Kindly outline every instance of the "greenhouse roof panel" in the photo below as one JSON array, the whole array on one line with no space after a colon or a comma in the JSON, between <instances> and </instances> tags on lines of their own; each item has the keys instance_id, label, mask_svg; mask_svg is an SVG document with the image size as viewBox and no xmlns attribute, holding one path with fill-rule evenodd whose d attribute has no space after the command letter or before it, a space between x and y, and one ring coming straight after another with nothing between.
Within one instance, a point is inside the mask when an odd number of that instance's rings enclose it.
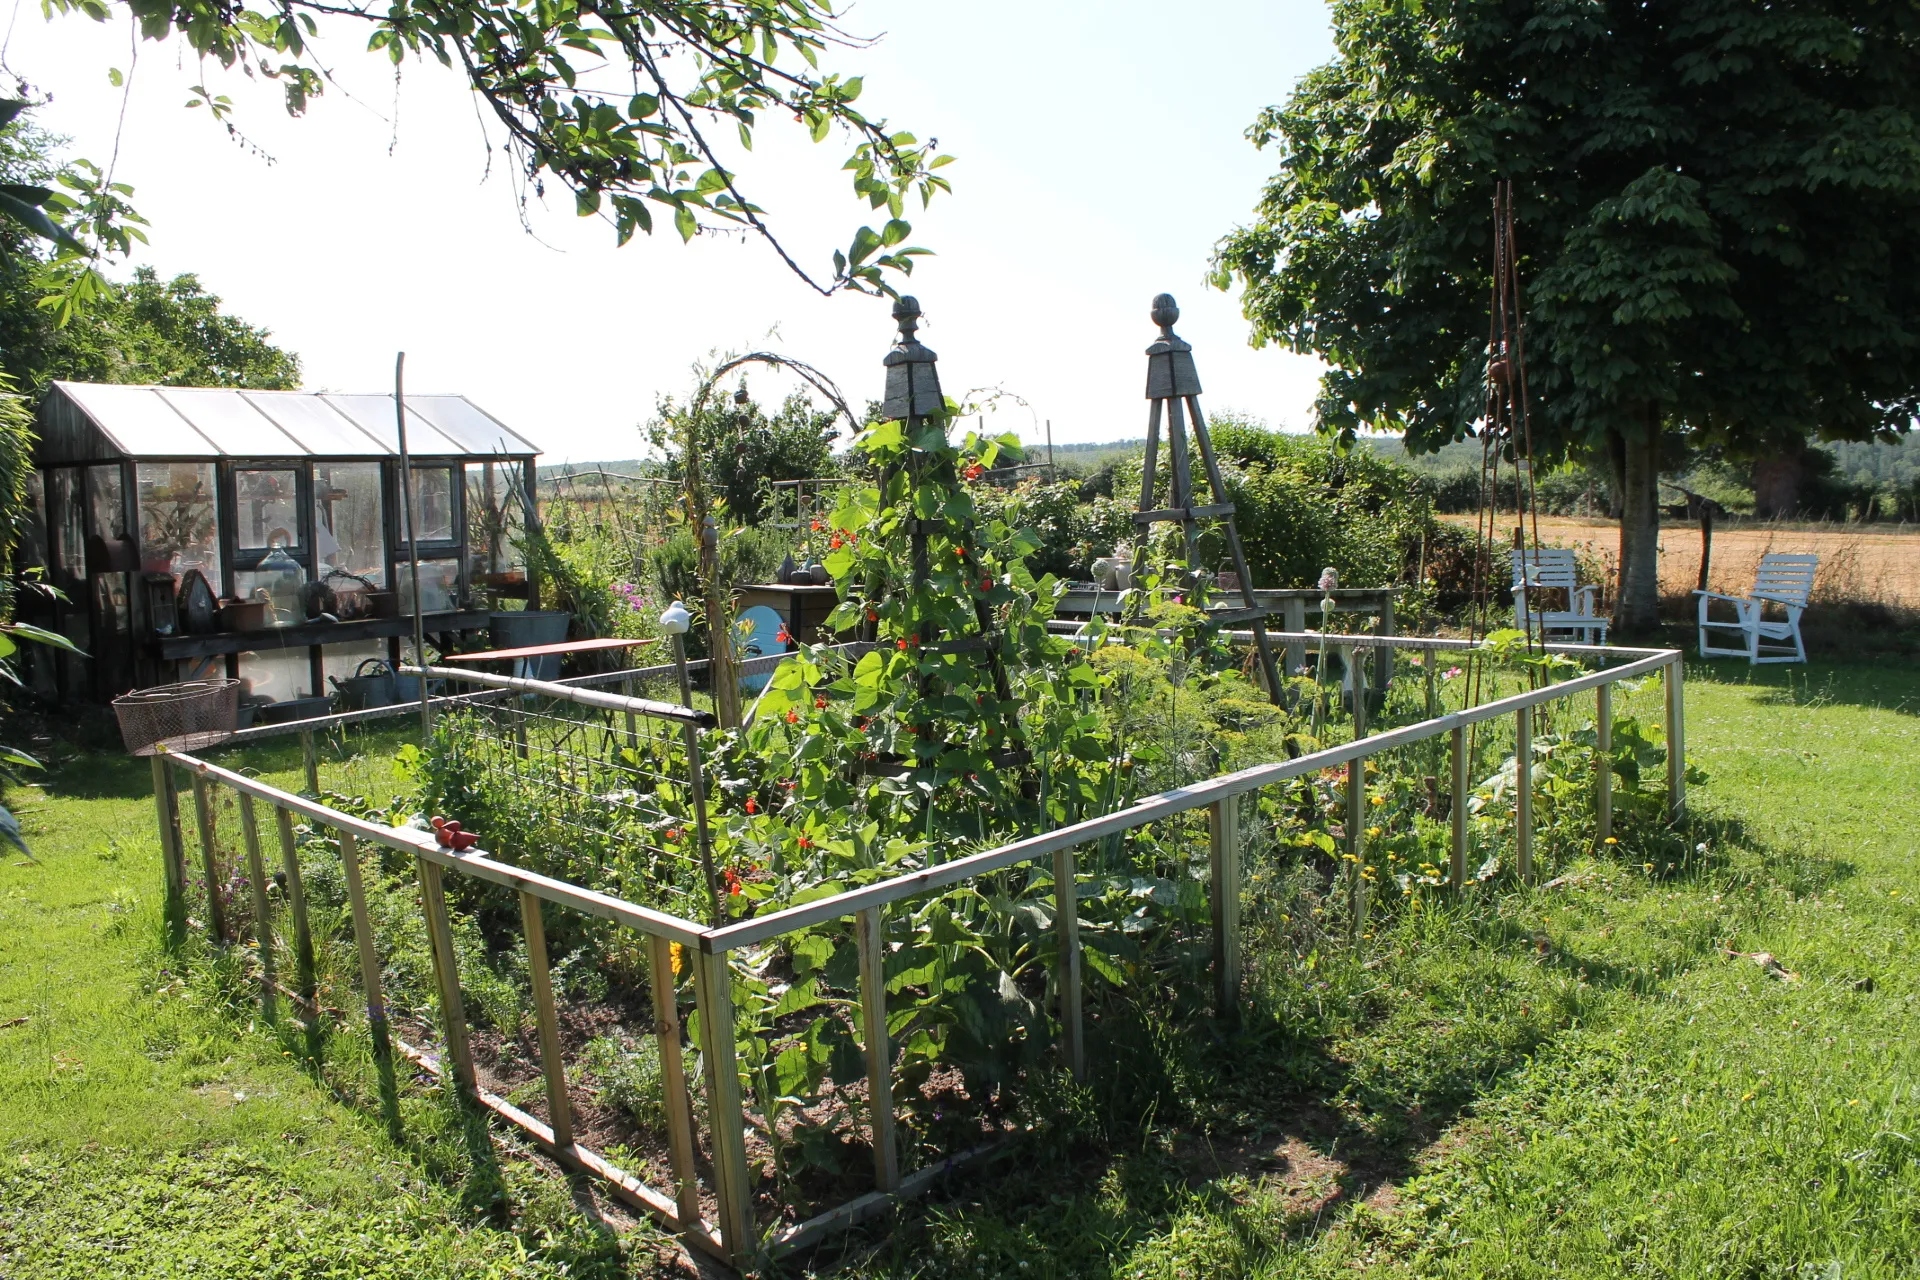
<instances>
[{"instance_id":1,"label":"greenhouse roof panel","mask_svg":"<svg viewBox=\"0 0 1920 1280\"><path fill-rule=\"evenodd\" d=\"M62 399L82 415L72 429L83 433L91 427L115 451L132 458L237 457L241 458L390 456L399 452L392 396L220 388L188 388L116 385L55 381L47 399ZM409 450L419 457L520 458L538 455L538 446L459 395L411 395L407 397ZM60 416L43 407L42 422Z\"/></svg>"}]
</instances>

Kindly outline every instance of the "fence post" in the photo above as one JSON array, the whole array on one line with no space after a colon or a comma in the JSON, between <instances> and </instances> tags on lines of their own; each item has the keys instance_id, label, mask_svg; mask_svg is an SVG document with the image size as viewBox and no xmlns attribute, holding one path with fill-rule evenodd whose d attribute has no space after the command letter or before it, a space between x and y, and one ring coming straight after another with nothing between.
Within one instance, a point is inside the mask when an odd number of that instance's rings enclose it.
<instances>
[{"instance_id":1,"label":"fence post","mask_svg":"<svg viewBox=\"0 0 1920 1280\"><path fill-rule=\"evenodd\" d=\"M441 867L422 855L416 855L416 864L424 911L429 933L439 994L448 1067L462 1103L471 1104L477 1096L477 1086L460 986L457 958L445 901Z\"/></svg>"},{"instance_id":2,"label":"fence post","mask_svg":"<svg viewBox=\"0 0 1920 1280\"><path fill-rule=\"evenodd\" d=\"M309 729L300 732L300 739L308 793L319 795L318 757L313 731Z\"/></svg>"},{"instance_id":3,"label":"fence post","mask_svg":"<svg viewBox=\"0 0 1920 1280\"><path fill-rule=\"evenodd\" d=\"M1599 685L1596 692L1595 806L1596 810L1597 842L1603 845L1612 834L1612 774L1611 765L1613 714L1611 692L1611 683Z\"/></svg>"},{"instance_id":4,"label":"fence post","mask_svg":"<svg viewBox=\"0 0 1920 1280\"><path fill-rule=\"evenodd\" d=\"M1242 962L1241 958L1240 917L1241 878L1238 797L1230 797L1214 802L1209 808L1211 893L1214 968L1217 987L1217 1010L1220 1017L1232 1019L1238 1015Z\"/></svg>"},{"instance_id":5,"label":"fence post","mask_svg":"<svg viewBox=\"0 0 1920 1280\"><path fill-rule=\"evenodd\" d=\"M276 806L275 813L281 848L283 869L286 879L286 891L294 929L294 949L299 994L309 1020L317 1021L319 1012L316 1006L317 977L311 929L298 860L297 849L290 811Z\"/></svg>"},{"instance_id":6,"label":"fence post","mask_svg":"<svg viewBox=\"0 0 1920 1280\"><path fill-rule=\"evenodd\" d=\"M1465 728L1456 726L1451 732L1451 802L1449 815L1451 824L1450 876L1453 887L1457 890L1464 887L1469 849L1468 806L1469 785L1468 780L1468 740Z\"/></svg>"},{"instance_id":7,"label":"fence post","mask_svg":"<svg viewBox=\"0 0 1920 1280\"><path fill-rule=\"evenodd\" d=\"M186 911L184 855L176 795L170 766L161 754L156 753L151 759L156 810L162 855L166 897L164 913L168 945L177 948L184 940Z\"/></svg>"},{"instance_id":8,"label":"fence post","mask_svg":"<svg viewBox=\"0 0 1920 1280\"><path fill-rule=\"evenodd\" d=\"M542 1067L548 1104L549 1122L556 1150L564 1152L573 1146L570 1105L557 1023L557 1015L551 984L548 953L539 897L523 890L519 894L524 936L528 952L530 985L535 1008Z\"/></svg>"},{"instance_id":9,"label":"fence post","mask_svg":"<svg viewBox=\"0 0 1920 1280\"><path fill-rule=\"evenodd\" d=\"M1532 793L1533 753L1532 748L1533 708L1527 707L1516 712L1516 776L1515 780L1517 873L1523 881L1532 878L1533 830Z\"/></svg>"},{"instance_id":10,"label":"fence post","mask_svg":"<svg viewBox=\"0 0 1920 1280\"><path fill-rule=\"evenodd\" d=\"M1685 817L1686 803L1684 702L1684 658L1678 655L1667 667L1666 689L1667 747L1667 777L1672 821L1678 822Z\"/></svg>"},{"instance_id":11,"label":"fence post","mask_svg":"<svg viewBox=\"0 0 1920 1280\"><path fill-rule=\"evenodd\" d=\"M252 796L241 792L238 798L250 887L255 916L255 931L258 955L261 966L260 997L263 1018L270 1024L276 1022L275 984L276 974L273 934L258 827Z\"/></svg>"},{"instance_id":12,"label":"fence post","mask_svg":"<svg viewBox=\"0 0 1920 1280\"><path fill-rule=\"evenodd\" d=\"M855 927L859 961L859 991L862 1037L868 1081L868 1095L876 1189L890 1193L898 1190L900 1178L892 1084L893 1054L887 1027L884 920L881 907L870 907L855 913Z\"/></svg>"},{"instance_id":13,"label":"fence post","mask_svg":"<svg viewBox=\"0 0 1920 1280\"><path fill-rule=\"evenodd\" d=\"M735 1020L727 952L711 953L694 953L696 993L705 1070L715 1187L722 1248L735 1266L749 1262L756 1250L744 1136L745 1121L735 1043Z\"/></svg>"},{"instance_id":14,"label":"fence post","mask_svg":"<svg viewBox=\"0 0 1920 1280\"><path fill-rule=\"evenodd\" d=\"M1363 931L1362 924L1367 905L1367 898L1363 865L1365 850L1363 835L1366 814L1365 757L1356 757L1347 764L1347 788L1346 851L1349 858L1349 900L1351 940L1358 942ZM1365 674L1358 648L1348 648L1344 657L1351 686L1353 706L1354 740L1358 741L1366 735L1367 724Z\"/></svg>"},{"instance_id":15,"label":"fence post","mask_svg":"<svg viewBox=\"0 0 1920 1280\"><path fill-rule=\"evenodd\" d=\"M214 816L208 793L208 785L203 775L195 773L191 783L207 893L209 934L215 945L224 945L228 940L215 840Z\"/></svg>"},{"instance_id":16,"label":"fence post","mask_svg":"<svg viewBox=\"0 0 1920 1280\"><path fill-rule=\"evenodd\" d=\"M695 1165L692 1111L684 1064L672 943L664 937L648 935L650 974L655 1025L668 1128L670 1166L674 1178L679 1224L683 1230L703 1230L699 1187Z\"/></svg>"},{"instance_id":17,"label":"fence post","mask_svg":"<svg viewBox=\"0 0 1920 1280\"><path fill-rule=\"evenodd\" d=\"M1059 992L1062 1054L1071 1073L1077 1079L1084 1078L1086 1071L1081 950L1078 915L1076 850L1070 848L1053 851L1053 870L1055 889L1055 925L1058 956L1056 982Z\"/></svg>"},{"instance_id":18,"label":"fence post","mask_svg":"<svg viewBox=\"0 0 1920 1280\"><path fill-rule=\"evenodd\" d=\"M381 971L363 886L355 836L350 832L341 829L337 834L344 878L346 882L371 1037L376 1058L384 1062L391 1057L390 1035L382 990Z\"/></svg>"}]
</instances>

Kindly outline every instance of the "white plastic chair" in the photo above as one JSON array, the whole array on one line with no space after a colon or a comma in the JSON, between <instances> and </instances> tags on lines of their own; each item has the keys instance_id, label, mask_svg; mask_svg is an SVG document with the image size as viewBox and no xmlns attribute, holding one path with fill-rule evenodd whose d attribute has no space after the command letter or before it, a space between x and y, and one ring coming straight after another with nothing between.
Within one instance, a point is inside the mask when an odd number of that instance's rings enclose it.
<instances>
[{"instance_id":1,"label":"white plastic chair","mask_svg":"<svg viewBox=\"0 0 1920 1280\"><path fill-rule=\"evenodd\" d=\"M1746 656L1752 664L1806 661L1799 621L1811 595L1819 559L1816 554L1776 553L1762 557L1751 594L1745 597L1698 590L1693 593L1700 598L1698 608L1698 643L1701 656ZM1708 610L1714 600L1733 604L1737 618L1732 621L1711 621ZM1739 648L1711 645L1709 631L1735 631L1743 637ZM1763 615L1769 603L1784 608L1784 620L1768 620Z\"/></svg>"},{"instance_id":2,"label":"white plastic chair","mask_svg":"<svg viewBox=\"0 0 1920 1280\"><path fill-rule=\"evenodd\" d=\"M1537 628L1543 641L1550 632L1565 632L1578 642L1605 644L1609 619L1595 613L1597 586L1578 584L1575 551L1564 548L1540 548L1510 553L1516 625L1530 631ZM1538 592L1553 590L1565 591L1568 608L1559 611L1538 609L1534 603Z\"/></svg>"}]
</instances>

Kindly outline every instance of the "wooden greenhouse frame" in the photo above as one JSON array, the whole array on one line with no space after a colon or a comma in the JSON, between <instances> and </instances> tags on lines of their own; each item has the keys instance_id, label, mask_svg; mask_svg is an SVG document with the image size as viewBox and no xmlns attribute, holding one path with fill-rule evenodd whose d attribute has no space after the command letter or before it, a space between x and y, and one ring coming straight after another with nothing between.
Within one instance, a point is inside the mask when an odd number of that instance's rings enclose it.
<instances>
[{"instance_id":1,"label":"wooden greenhouse frame","mask_svg":"<svg viewBox=\"0 0 1920 1280\"><path fill-rule=\"evenodd\" d=\"M22 568L38 563L69 599L64 605L23 593L22 616L68 635L90 658L46 654L34 681L46 694L110 698L132 687L199 675L241 676L247 661L305 660L305 692L324 693L327 675L351 676L328 663L327 648L349 644L398 660L401 636L411 634L407 543L401 513L400 447L393 396L55 382L38 408L32 516L22 547ZM442 636L489 627L488 599L519 598L537 608L539 585L513 566L505 530L538 520L530 504L538 446L460 395L408 395L406 407L416 510L421 513L420 562L439 566L433 597L423 589L426 633ZM248 595L276 545L296 564L305 582L330 578L393 596L383 613L334 622L282 617L280 626L190 631L181 617L176 598L189 570L199 569L219 599ZM340 521L349 510L361 527L354 549ZM329 478L348 475L351 490Z\"/></svg>"}]
</instances>

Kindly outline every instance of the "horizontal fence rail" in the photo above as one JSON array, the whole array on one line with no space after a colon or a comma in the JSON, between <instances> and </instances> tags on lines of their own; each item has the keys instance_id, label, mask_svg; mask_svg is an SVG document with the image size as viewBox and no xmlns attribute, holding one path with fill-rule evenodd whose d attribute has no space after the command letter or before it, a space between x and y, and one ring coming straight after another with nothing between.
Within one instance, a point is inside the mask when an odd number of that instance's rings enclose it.
<instances>
[{"instance_id":1,"label":"horizontal fence rail","mask_svg":"<svg viewBox=\"0 0 1920 1280\"><path fill-rule=\"evenodd\" d=\"M362 993L376 1056L394 1050L446 1081L463 1104L482 1106L523 1130L561 1162L599 1176L621 1197L681 1233L690 1246L737 1266L805 1245L890 1207L982 1150L967 1151L903 1174L893 1099L884 920L892 904L1018 865L1052 859L1060 1051L1073 1075L1086 1071L1075 850L1176 815L1208 811L1207 876L1218 1012L1234 1017L1240 997L1241 798L1273 785L1345 768L1349 850L1355 849L1366 758L1416 743L1450 738L1452 885L1464 885L1468 731L1508 717L1515 722L1519 873L1529 874L1532 775L1527 750L1537 709L1590 692L1595 694L1595 807L1601 839L1610 830L1612 693L1618 682L1661 672L1665 677L1669 804L1676 819L1685 808L1683 667L1680 651L1554 644L1548 651L1625 662L1385 732L1365 731L1367 668L1354 663L1355 740L1158 793L1111 813L752 919L701 923L513 865L477 847L459 852L440 846L431 832L368 821L185 752L155 757L154 780L171 920L185 921L186 852L176 774L188 782L207 884L209 930L216 945L231 945L214 835L216 787L238 797L260 964L262 1008L270 1019L276 994L318 1026L313 939L302 892L294 818L335 833L351 910ZM827 922L853 920L860 961L854 1015L868 1078L875 1189L805 1221L764 1232L756 1223L745 1136L755 1122L742 1098L731 954ZM542 903L605 919L645 936L673 1186L650 1186L575 1140L541 913ZM503 887L519 896L549 1117L545 1122L477 1084L443 882L448 871ZM358 852L363 842L405 855L416 866L445 1048L437 1055L392 1038ZM531 696L673 723L690 741L712 714L683 705L607 693L581 685L426 666L403 669L410 676L483 686L483 693L431 699L434 709ZM272 807L293 921L297 989L277 980L255 802ZM1346 650L1472 651L1468 641L1275 632L1271 638ZM413 712L418 702L238 735L239 742ZM700 1041L684 1044L676 975L684 958L691 973ZM687 1049L698 1051L709 1123L697 1125L682 1064ZM715 1209L712 1222L704 1216L696 1160L703 1153ZM662 666L586 678L608 683L678 671ZM1355 867L1349 887L1359 905L1366 891ZM695 765L696 800L706 790Z\"/></svg>"}]
</instances>

